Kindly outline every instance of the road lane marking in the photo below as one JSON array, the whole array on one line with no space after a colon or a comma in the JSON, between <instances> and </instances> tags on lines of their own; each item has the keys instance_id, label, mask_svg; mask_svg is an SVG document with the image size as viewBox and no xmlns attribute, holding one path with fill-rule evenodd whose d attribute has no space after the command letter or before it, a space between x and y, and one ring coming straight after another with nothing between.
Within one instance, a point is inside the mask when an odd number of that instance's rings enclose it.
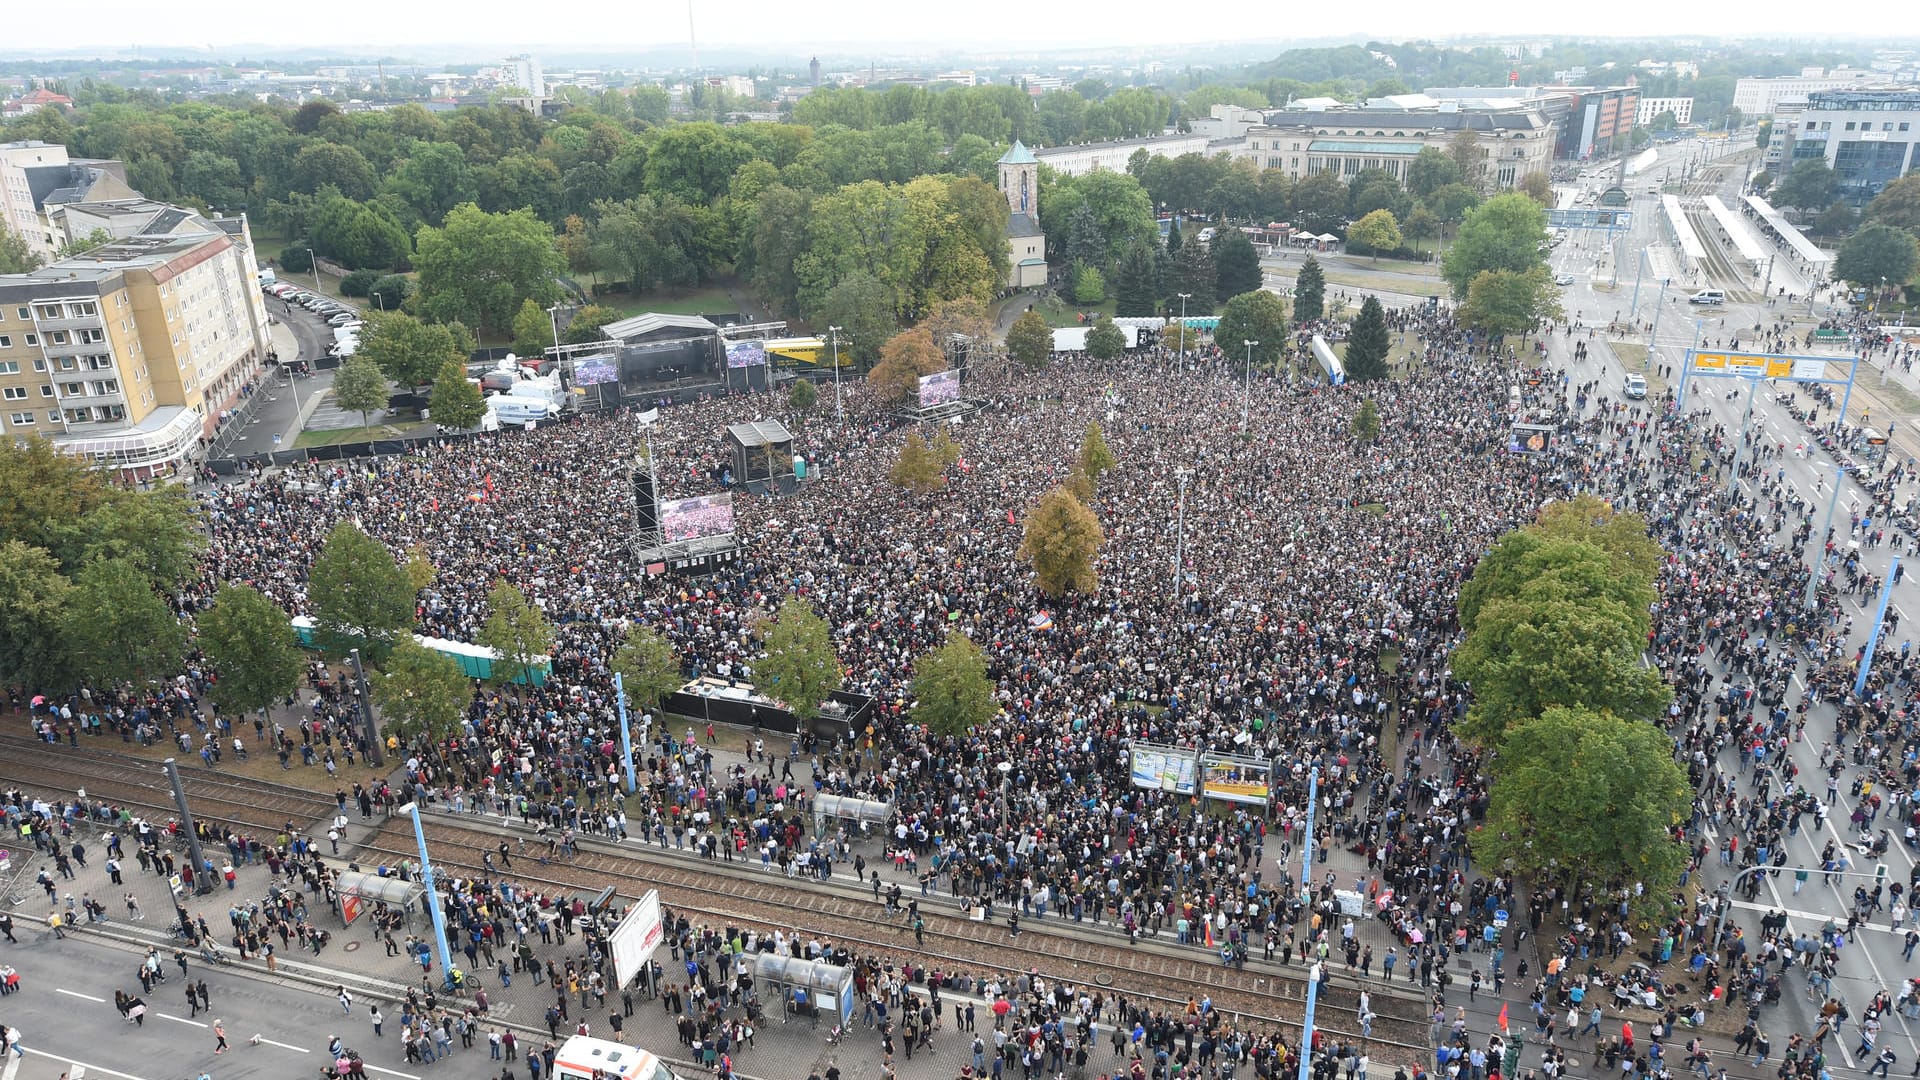
<instances>
[{"instance_id":1,"label":"road lane marking","mask_svg":"<svg viewBox=\"0 0 1920 1080\"><path fill-rule=\"evenodd\" d=\"M159 1018L166 1019L174 1022L192 1026L203 1029L207 1028L207 1024L193 1020L162 1013L155 1013Z\"/></svg>"},{"instance_id":2,"label":"road lane marking","mask_svg":"<svg viewBox=\"0 0 1920 1080\"><path fill-rule=\"evenodd\" d=\"M423 1080L419 1076L396 1071L369 1064L363 1063L365 1068L369 1071L376 1072L391 1076L402 1078L402 1080Z\"/></svg>"},{"instance_id":3,"label":"road lane marking","mask_svg":"<svg viewBox=\"0 0 1920 1080\"><path fill-rule=\"evenodd\" d=\"M309 1053L310 1049L280 1042L262 1037L257 1037L261 1043L278 1047L302 1053Z\"/></svg>"},{"instance_id":4,"label":"road lane marking","mask_svg":"<svg viewBox=\"0 0 1920 1080\"><path fill-rule=\"evenodd\" d=\"M97 1003L104 1003L107 999L61 988L56 988L55 992L66 995L79 998Z\"/></svg>"},{"instance_id":5,"label":"road lane marking","mask_svg":"<svg viewBox=\"0 0 1920 1080\"><path fill-rule=\"evenodd\" d=\"M88 1063L61 1054L53 1053L32 1047L25 1047L25 1052L56 1061L83 1068L89 1073L100 1073L129 1080L145 1080L141 1077ZM105 999L92 999L100 1002Z\"/></svg>"}]
</instances>

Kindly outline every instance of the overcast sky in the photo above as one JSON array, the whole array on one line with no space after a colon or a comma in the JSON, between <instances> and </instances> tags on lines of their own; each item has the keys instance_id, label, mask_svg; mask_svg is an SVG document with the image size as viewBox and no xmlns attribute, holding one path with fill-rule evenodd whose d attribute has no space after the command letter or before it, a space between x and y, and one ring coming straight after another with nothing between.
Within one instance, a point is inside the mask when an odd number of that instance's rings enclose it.
<instances>
[{"instance_id":1,"label":"overcast sky","mask_svg":"<svg viewBox=\"0 0 1920 1080\"><path fill-rule=\"evenodd\" d=\"M1737 5L1677 4L1667 0L1619 0L1603 5L1371 0L1365 4L1270 5L1240 0L1189 0L1176 4L1073 0L1050 3L1012 0L1004 5L1017 31L1003 39L984 29L976 6L887 0L692 0L695 28L702 44L805 47L922 42L934 46L1003 48L1012 51L1065 47L1361 35L1387 40L1465 34L1572 34L1584 36L1695 34L1792 35L1845 29L1802 4L1756 0ZM504 0L398 3L387 0L332 0L323 4L272 3L265 0L181 0L161 16L147 0L94 0L83 18L10 19L0 48L73 50L248 45L319 47L337 45L360 54L385 47L476 45L476 62L510 49L575 46L684 44L688 39L687 0L580 0L549 8Z\"/></svg>"}]
</instances>

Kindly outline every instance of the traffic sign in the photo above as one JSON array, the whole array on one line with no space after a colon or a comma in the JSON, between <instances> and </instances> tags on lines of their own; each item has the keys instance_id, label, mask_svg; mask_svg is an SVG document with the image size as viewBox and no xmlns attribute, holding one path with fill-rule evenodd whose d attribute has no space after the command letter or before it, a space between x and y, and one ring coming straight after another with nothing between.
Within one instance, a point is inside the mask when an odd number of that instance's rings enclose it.
<instances>
[{"instance_id":1,"label":"traffic sign","mask_svg":"<svg viewBox=\"0 0 1920 1080\"><path fill-rule=\"evenodd\" d=\"M1504 909L1497 909L1494 914L1494 926L1498 929L1505 929L1509 925L1510 917L1509 912Z\"/></svg>"},{"instance_id":2,"label":"traffic sign","mask_svg":"<svg viewBox=\"0 0 1920 1080\"><path fill-rule=\"evenodd\" d=\"M1728 375L1745 378L1785 378L1797 380L1821 380L1825 378L1828 359L1768 354L1751 354L1720 352L1694 352L1692 366L1695 372ZM1850 358L1836 357L1831 358L1845 363Z\"/></svg>"}]
</instances>

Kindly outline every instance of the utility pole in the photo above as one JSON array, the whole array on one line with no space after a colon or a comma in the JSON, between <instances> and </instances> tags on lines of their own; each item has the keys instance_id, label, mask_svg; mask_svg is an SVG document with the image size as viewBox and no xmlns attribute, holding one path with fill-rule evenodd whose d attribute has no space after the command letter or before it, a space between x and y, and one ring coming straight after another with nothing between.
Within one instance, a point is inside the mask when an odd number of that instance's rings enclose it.
<instances>
[{"instance_id":1,"label":"utility pole","mask_svg":"<svg viewBox=\"0 0 1920 1080\"><path fill-rule=\"evenodd\" d=\"M206 862L190 809L185 794L175 759L170 757L164 760L163 765L169 780L182 827L187 837L192 865L188 879L193 883L194 892L198 895L211 891L212 886L206 872Z\"/></svg>"},{"instance_id":2,"label":"utility pole","mask_svg":"<svg viewBox=\"0 0 1920 1080\"><path fill-rule=\"evenodd\" d=\"M1173 578L1173 586L1176 600L1180 593L1180 584L1184 566L1184 506L1188 482L1192 471L1185 467L1177 467L1175 472L1178 488L1176 536L1176 548Z\"/></svg>"},{"instance_id":3,"label":"utility pole","mask_svg":"<svg viewBox=\"0 0 1920 1080\"><path fill-rule=\"evenodd\" d=\"M1804 594L1803 608L1811 612L1816 606L1816 591L1819 579L1825 568L1827 560L1825 549L1842 484L1844 473L1836 463L1831 466L1835 469L1834 485L1824 517L1820 533L1813 538L1814 564L1810 569L1809 580Z\"/></svg>"},{"instance_id":4,"label":"utility pole","mask_svg":"<svg viewBox=\"0 0 1920 1080\"><path fill-rule=\"evenodd\" d=\"M367 739L369 761L375 766L384 766L384 749L372 705L359 648L350 649L349 659L354 673L355 692L362 716L362 729Z\"/></svg>"},{"instance_id":5,"label":"utility pole","mask_svg":"<svg viewBox=\"0 0 1920 1080\"><path fill-rule=\"evenodd\" d=\"M1246 362L1243 401L1243 415L1241 427L1242 433L1250 431L1250 393L1251 349L1261 343L1256 340L1247 340L1243 342L1246 349Z\"/></svg>"},{"instance_id":6,"label":"utility pole","mask_svg":"<svg viewBox=\"0 0 1920 1080\"><path fill-rule=\"evenodd\" d=\"M324 290L321 284L320 274L318 268L318 263L313 251L311 248L307 248L305 252L309 255L310 267L314 277L316 293L324 295Z\"/></svg>"},{"instance_id":7,"label":"utility pole","mask_svg":"<svg viewBox=\"0 0 1920 1080\"><path fill-rule=\"evenodd\" d=\"M546 309L549 315L556 358L558 358L560 343L559 334L557 326L557 311L561 305L557 303Z\"/></svg>"},{"instance_id":8,"label":"utility pole","mask_svg":"<svg viewBox=\"0 0 1920 1080\"><path fill-rule=\"evenodd\" d=\"M828 328L832 345L832 356L834 368L834 380L836 395L836 416L838 420L844 421L844 407L840 382L840 363L838 357L838 335L841 328L836 325Z\"/></svg>"},{"instance_id":9,"label":"utility pole","mask_svg":"<svg viewBox=\"0 0 1920 1080\"><path fill-rule=\"evenodd\" d=\"M1184 339L1186 308L1186 302L1191 298L1191 294L1179 292L1178 297L1181 301L1181 317L1179 337L1179 368L1180 374L1184 375Z\"/></svg>"},{"instance_id":10,"label":"utility pole","mask_svg":"<svg viewBox=\"0 0 1920 1080\"><path fill-rule=\"evenodd\" d=\"M453 963L446 931L445 920L436 892L432 866L430 862L419 812L419 805L416 800L398 808L410 817L416 837L421 863L422 881L442 969L443 985L449 989L453 988Z\"/></svg>"}]
</instances>

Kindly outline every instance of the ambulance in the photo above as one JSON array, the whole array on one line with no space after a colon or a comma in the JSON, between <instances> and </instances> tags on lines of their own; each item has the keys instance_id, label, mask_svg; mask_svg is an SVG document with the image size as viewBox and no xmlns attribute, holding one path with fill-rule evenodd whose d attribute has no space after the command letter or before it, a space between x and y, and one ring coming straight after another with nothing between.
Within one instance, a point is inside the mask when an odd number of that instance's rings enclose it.
<instances>
[{"instance_id":1,"label":"ambulance","mask_svg":"<svg viewBox=\"0 0 1920 1080\"><path fill-rule=\"evenodd\" d=\"M559 1049L553 1063L552 1080L679 1080L675 1073L653 1053L620 1043L586 1036L575 1036L568 1039Z\"/></svg>"}]
</instances>

